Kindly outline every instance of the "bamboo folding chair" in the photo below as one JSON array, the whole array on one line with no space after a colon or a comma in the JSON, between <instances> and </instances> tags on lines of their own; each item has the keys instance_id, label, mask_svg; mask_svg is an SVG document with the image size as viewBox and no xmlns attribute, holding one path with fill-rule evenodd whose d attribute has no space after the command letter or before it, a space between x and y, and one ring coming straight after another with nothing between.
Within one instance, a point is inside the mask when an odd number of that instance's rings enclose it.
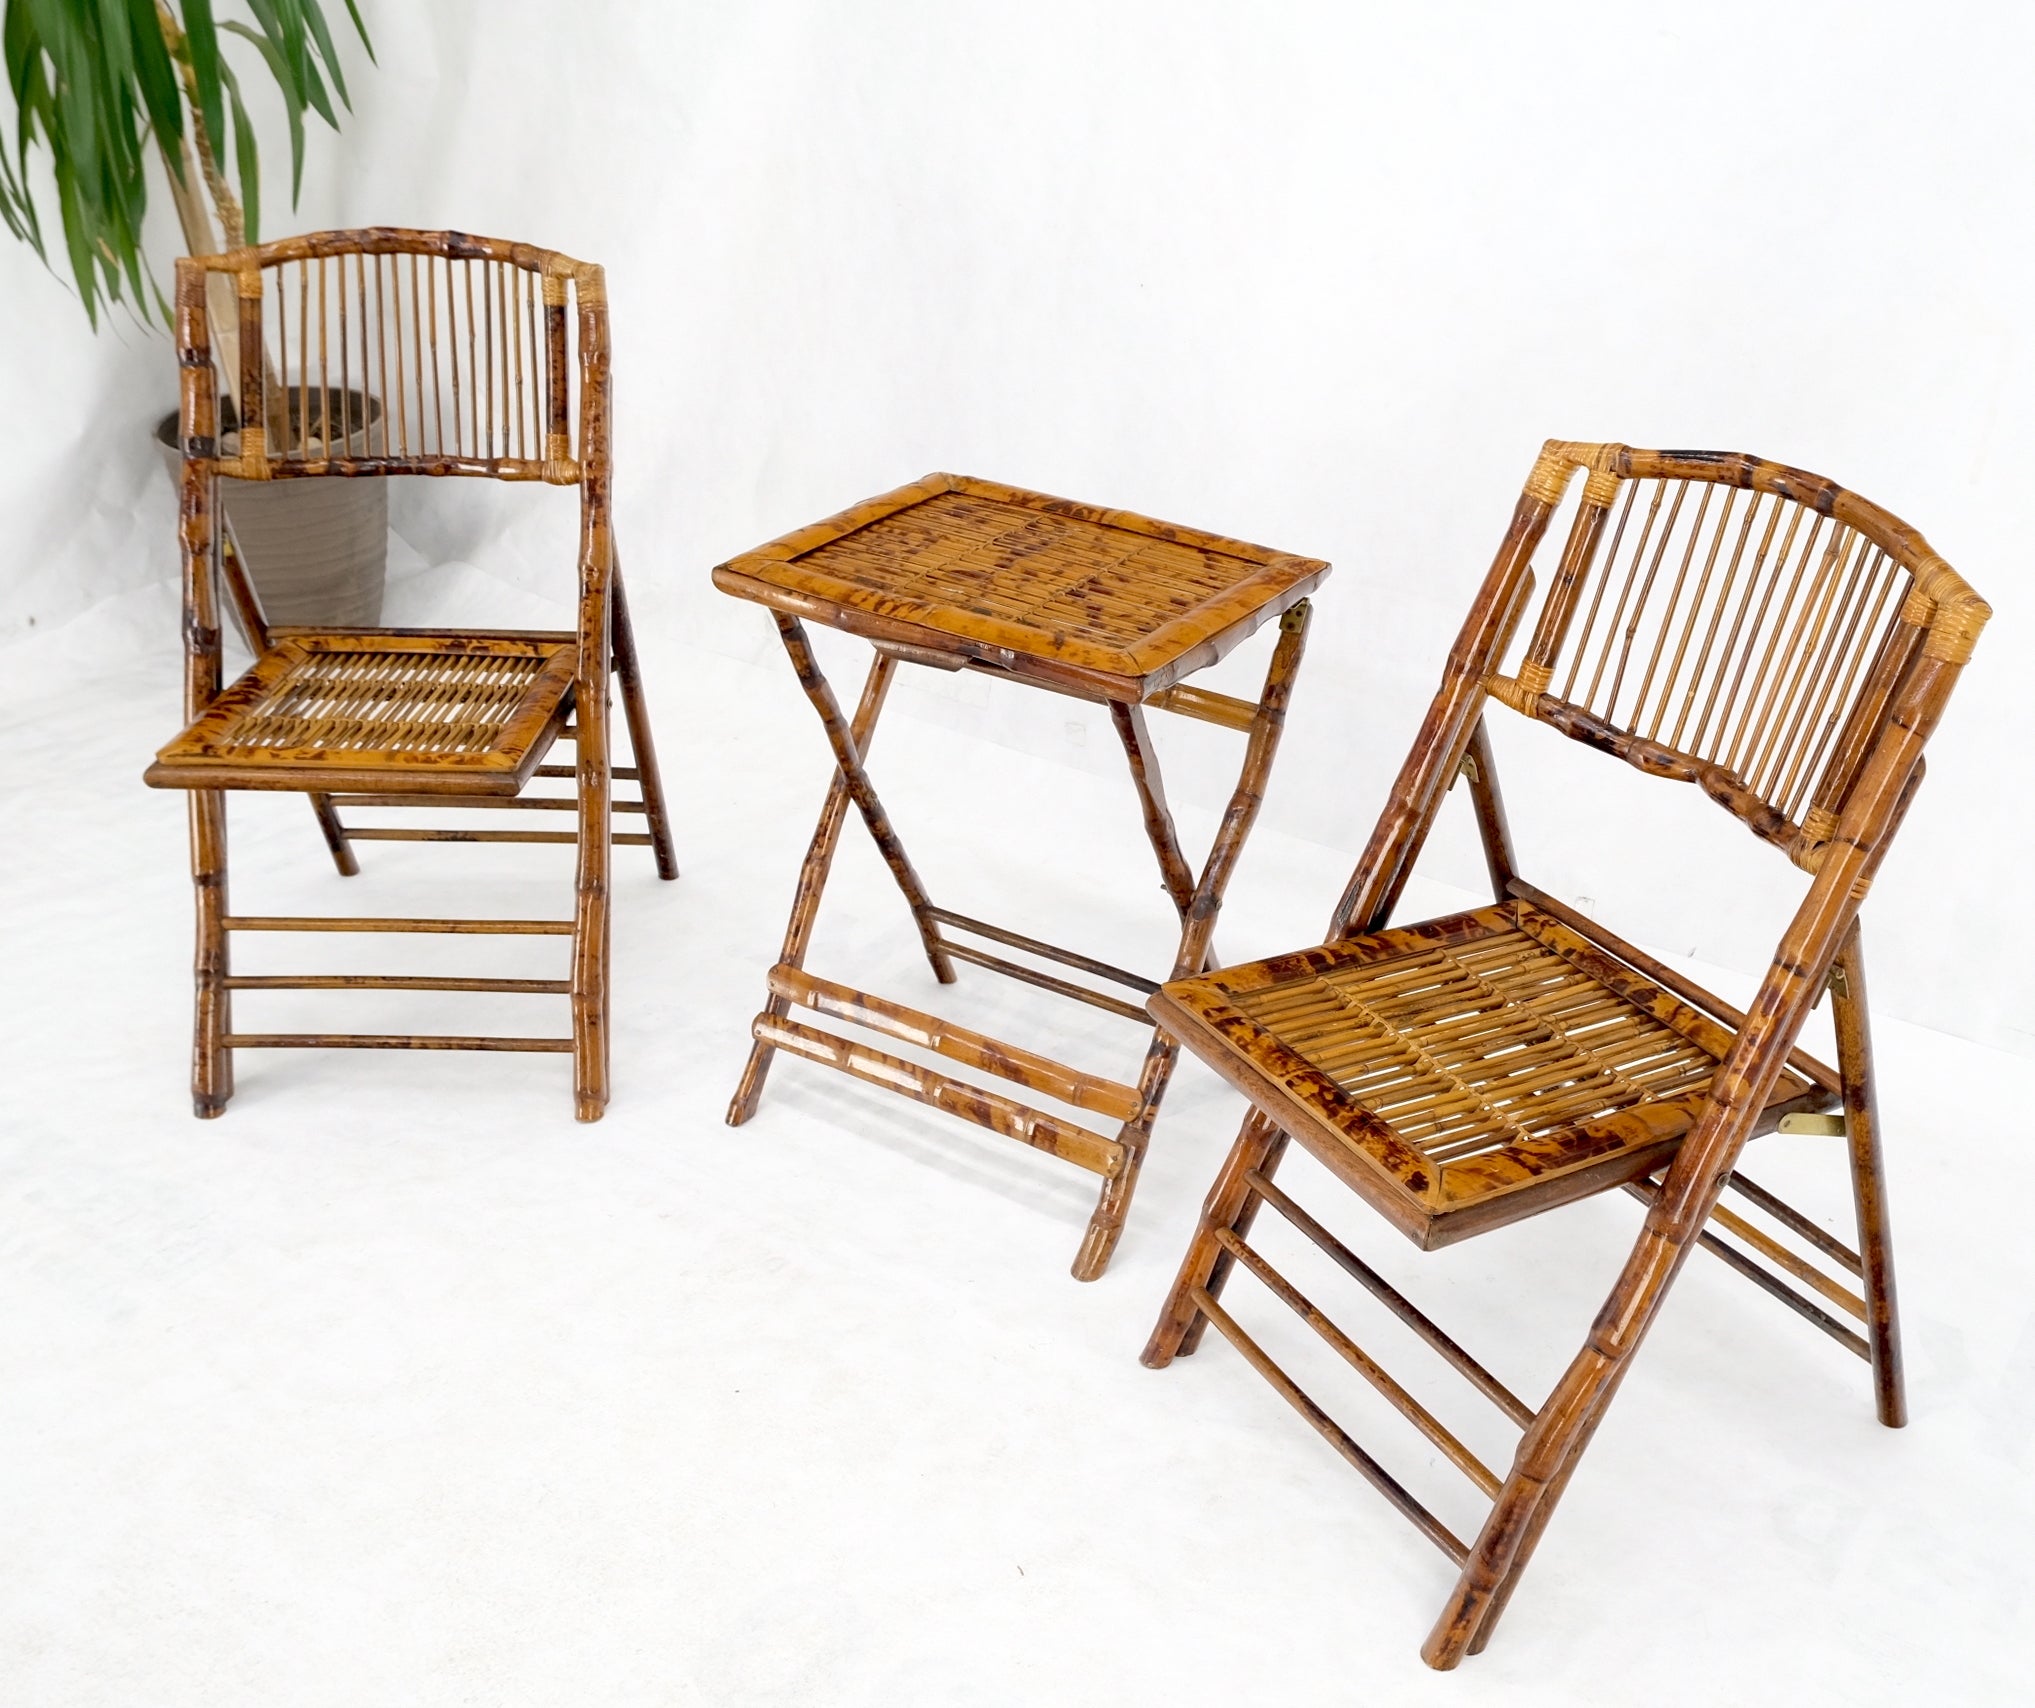
<instances>
[{"instance_id":1,"label":"bamboo folding chair","mask_svg":"<svg viewBox=\"0 0 2035 1708\"><path fill-rule=\"evenodd\" d=\"M445 232L373 229L312 235L178 262L176 313L180 363L186 730L159 752L146 782L189 791L197 934L193 1099L198 1116L218 1116L232 1093L235 1049L329 1047L571 1053L578 1119L598 1120L608 1099L609 848L612 842L651 846L662 878L678 875L610 524L608 322L602 269L543 249ZM569 631L342 629L270 626L219 521L218 479L378 478L392 475L477 476L578 488L580 508L577 627ZM569 920L237 916L227 894L226 793L237 789L306 792L341 875L357 873L354 842L384 840L577 844L576 900ZM315 989L431 990L552 995L570 998L570 1037L243 1033L232 1022L234 992ZM235 933L305 931L568 936L569 976L547 979L350 975L238 976L228 946ZM568 811L573 831L348 825L339 809L417 806ZM209 274L225 275L237 291L238 418L224 421L206 308ZM222 692L221 581L257 656L251 670ZM619 678L634 766L610 764L609 675ZM572 779L570 796L525 794L534 778ZM610 811L642 814L646 830L614 834ZM573 766L542 763L561 737L575 744ZM638 799L612 801L613 780L636 781Z\"/></svg>"},{"instance_id":2,"label":"bamboo folding chair","mask_svg":"<svg viewBox=\"0 0 2035 1708\"><path fill-rule=\"evenodd\" d=\"M1143 1359L1155 1369L1192 1350L1211 1321L1284 1398L1458 1566L1461 1575L1422 1653L1444 1670L1485 1645L1556 1503L1688 1254L1700 1244L1871 1364L1879 1421L1900 1427L1905 1409L1858 918L1860 905L1923 772L1922 750L1990 612L1920 535L1877 506L1816 476L1745 456L1549 442L1533 469L1492 569L1449 656L1442 684L1321 946L1168 984L1151 1011L1252 1101ZM1808 889L1751 1004L1741 1013L1518 876L1482 718L1489 698L1653 775L1693 782L1809 875ZM1585 1344L1544 1403L1531 1409L1276 1184L1277 1164L1293 1138L1418 1247L1431 1250L1619 1185L1648 1204L1643 1230ZM1237 1264L1304 1320L1493 1501L1488 1520L1466 1545L1305 1394L1222 1302ZM1377 1299L1524 1431L1508 1473L1493 1473L1249 1242L1263 1204ZM1777 1128L1844 1136L1858 1224L1857 1251L1736 1170L1747 1140ZM1457 774L1469 780L1496 904L1402 928L1386 924ZM1531 626L1532 557L1576 469L1588 471L1566 544ZM1795 1047L1825 988L1833 995L1837 1070ZM1726 1187L1809 1255L1719 1202ZM1523 629L1524 653L1509 673L1500 666Z\"/></svg>"},{"instance_id":3,"label":"bamboo folding chair","mask_svg":"<svg viewBox=\"0 0 2035 1708\"><path fill-rule=\"evenodd\" d=\"M1148 997L1159 981L932 903L864 767L868 749L899 663L973 671L1106 705L1127 758L1144 825L1181 930L1172 975L1203 968L1224 892L1257 814L1304 647L1310 593L1330 571L1326 563L971 477L937 473L750 552L714 570L717 587L769 607L795 672L824 726L837 767L798 881L792 914L727 1121L738 1126L754 1115L773 1054L783 1050L952 1113L1103 1177L1072 1273L1083 1281L1101 1276L1120 1236L1153 1122L1177 1057L1177 1044L1136 1006L1096 984ZM1149 1039L1135 1084L1108 1079L804 970L819 905L852 801L904 897L936 980L954 983L956 960L999 973L1137 1024ZM1148 706L1232 729L1246 736L1240 775L1208 857L1197 874L1179 844L1143 710ZM861 1027L1118 1123L1111 1135L792 1017L794 1008ZM809 619L870 640L876 652L853 719L843 716L803 627ZM1276 618L1279 632L1257 701L1197 688L1185 681ZM982 943L1048 963L1045 968L1013 961Z\"/></svg>"}]
</instances>

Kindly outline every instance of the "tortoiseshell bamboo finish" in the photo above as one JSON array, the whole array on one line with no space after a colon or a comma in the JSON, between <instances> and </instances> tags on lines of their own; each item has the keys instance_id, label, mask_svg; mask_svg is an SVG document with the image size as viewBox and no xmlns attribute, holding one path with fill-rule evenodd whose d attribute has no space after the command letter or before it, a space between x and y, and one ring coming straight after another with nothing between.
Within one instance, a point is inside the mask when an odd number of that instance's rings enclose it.
<instances>
[{"instance_id":1,"label":"tortoiseshell bamboo finish","mask_svg":"<svg viewBox=\"0 0 2035 1708\"><path fill-rule=\"evenodd\" d=\"M1456 1589L1422 1653L1443 1669L1487 1643L1549 1516L1686 1257L1700 1244L1871 1365L1879 1419L1898 1427L1906 1418L1857 913L1923 771L1922 752L1989 611L1905 523L1829 481L1752 457L1549 441L1528 480L1491 570L1448 657L1441 685L1321 946L1172 982L1151 1000L1152 1014L1246 1094L1254 1106L1205 1204L1200 1226L1144 1357L1154 1368L1193 1350L1210 1322L1460 1569ZM1520 878L1482 720L1492 699L1652 774L1693 783L1809 874L1808 890L1749 1008L1737 1010ZM1649 1206L1639 1241L1571 1367L1538 1409L1520 1403L1273 1182L1281 1155L1295 1139L1418 1245L1434 1247L1620 1184ZM1238 1262L1307 1321L1494 1502L1478 1536L1461 1541L1300 1389L1219 1301ZM1264 1203L1403 1319L1524 1431L1508 1473L1494 1477L1247 1242ZM1839 1107L1860 1234L1857 1252L1736 1170L1749 1139ZM1449 788L1467 776L1497 905L1393 929L1387 923ZM1566 543L1532 620L1534 552L1578 470L1586 479ZM1839 1065L1832 1071L1796 1047L1803 1022L1827 986L1835 1004ZM1718 1202L1727 1189L1773 1224L1771 1232Z\"/></svg>"},{"instance_id":2,"label":"tortoiseshell bamboo finish","mask_svg":"<svg viewBox=\"0 0 2035 1708\"><path fill-rule=\"evenodd\" d=\"M933 904L866 772L867 749L898 663L979 670L1106 704L1126 753L1146 832L1182 930L1171 977L1205 967L1220 901L1259 807L1304 644L1308 593L1328 572L1324 563L968 477L936 474L763 547L715 570L717 586L770 607L795 672L824 726L838 766L800 875L791 919L728 1120L738 1126L754 1113L772 1056L785 1050L948 1111L1102 1176L1104 1184L1072 1272L1083 1281L1100 1276L1120 1236L1147 1141L1178 1051L1166 1031L1153 1031L1136 1084L1114 1082L803 971L819 901L852 802L907 902L935 979L953 983L957 961L986 968L1143 1024L1143 1010L1090 984L1008 959L963 939L986 940L1146 997L1158 982ZM1243 771L1206 864L1197 875L1179 845L1143 711L1147 704L1246 733ZM875 1032L1119 1123L1113 1138L1010 1097L790 1018L794 1006ZM1182 682L1276 616L1281 631L1257 702L1190 688ZM854 717L844 718L805 634L808 619L870 639L877 654Z\"/></svg>"},{"instance_id":3,"label":"tortoiseshell bamboo finish","mask_svg":"<svg viewBox=\"0 0 2035 1708\"><path fill-rule=\"evenodd\" d=\"M652 846L663 878L677 875L610 525L608 324L602 270L551 251L452 233L379 229L319 234L178 262L177 295L183 470L179 511L184 570L187 729L160 751L145 780L190 792L198 928L194 1106L201 1117L220 1114L231 1092L236 1048L406 1048L571 1053L578 1118L598 1119L608 1099L608 872L610 841ZM271 628L217 517L217 479L377 478L395 474L468 475L577 487L581 517L577 627L565 632ZM225 790L304 791L341 875L357 873L357 840L576 844L575 916L569 921L257 918L232 916L227 901ZM285 929L569 935L571 966L563 979L233 976L228 947L231 933ZM232 992L277 989L429 989L568 996L573 1016L569 1038L241 1033L231 1023ZM430 805L571 811L573 832L348 826L339 808ZM231 278L239 300L240 420L222 426L205 308L208 275ZM222 693L219 613L222 578L258 655L252 669ZM609 676L619 677L636 763L616 770L609 759ZM572 777L570 797L524 794L538 777ZM612 833L611 809L642 813L646 833ZM572 768L540 763L561 737L575 744ZM614 777L637 782L638 800L612 802Z\"/></svg>"}]
</instances>

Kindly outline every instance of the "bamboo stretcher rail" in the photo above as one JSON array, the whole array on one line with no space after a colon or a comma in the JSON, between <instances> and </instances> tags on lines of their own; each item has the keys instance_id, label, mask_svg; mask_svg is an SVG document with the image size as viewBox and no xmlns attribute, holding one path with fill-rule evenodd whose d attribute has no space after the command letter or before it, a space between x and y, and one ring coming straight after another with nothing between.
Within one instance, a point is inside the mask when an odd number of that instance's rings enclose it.
<instances>
[{"instance_id":1,"label":"bamboo stretcher rail","mask_svg":"<svg viewBox=\"0 0 2035 1708\"><path fill-rule=\"evenodd\" d=\"M542 935L572 936L575 924L568 920L521 920L284 916L226 916L220 921L223 930L247 932L333 932Z\"/></svg>"},{"instance_id":2,"label":"bamboo stretcher rail","mask_svg":"<svg viewBox=\"0 0 2035 1708\"><path fill-rule=\"evenodd\" d=\"M1149 1017L1143 1010L1114 998L1049 974L1033 969L943 937L938 940L945 953L955 959L984 968L1129 1020L1138 1025L1150 1025Z\"/></svg>"},{"instance_id":3,"label":"bamboo stretcher rail","mask_svg":"<svg viewBox=\"0 0 2035 1708\"><path fill-rule=\"evenodd\" d=\"M570 981L560 979L504 978L421 975L340 974L334 975L228 975L223 982L229 990L303 990L346 989L477 992L570 995Z\"/></svg>"},{"instance_id":4,"label":"bamboo stretcher rail","mask_svg":"<svg viewBox=\"0 0 2035 1708\"><path fill-rule=\"evenodd\" d=\"M1193 1289L1193 1303L1258 1372L1334 1449L1458 1567L1467 1560L1467 1546L1352 1438L1312 1399L1202 1287Z\"/></svg>"},{"instance_id":5,"label":"bamboo stretcher rail","mask_svg":"<svg viewBox=\"0 0 2035 1708\"><path fill-rule=\"evenodd\" d=\"M1732 1269L1861 1358L1871 1363L1871 1350L1867 1341L1775 1276L1707 1229L1697 1234L1696 1243L1725 1262ZM1641 1201L1653 1206L1660 1193L1651 1183L1627 1182L1626 1190Z\"/></svg>"},{"instance_id":6,"label":"bamboo stretcher rail","mask_svg":"<svg viewBox=\"0 0 2035 1708\"><path fill-rule=\"evenodd\" d=\"M891 1002L780 964L772 969L767 980L769 991L793 1004L838 1019L848 1020L1054 1097L1073 1106L1125 1121L1135 1114L1141 1101L1135 1088L1076 1070L1052 1059L987 1036L898 1003Z\"/></svg>"},{"instance_id":7,"label":"bamboo stretcher rail","mask_svg":"<svg viewBox=\"0 0 2035 1708\"><path fill-rule=\"evenodd\" d=\"M571 1053L575 1047L573 1039L492 1036L230 1033L222 1040L227 1048L322 1049L335 1048L527 1053Z\"/></svg>"},{"instance_id":8,"label":"bamboo stretcher rail","mask_svg":"<svg viewBox=\"0 0 2035 1708\"><path fill-rule=\"evenodd\" d=\"M1252 1169L1243 1176L1252 1193L1275 1208L1283 1218L1382 1303L1419 1338L1454 1367L1510 1419L1522 1428L1532 1423L1535 1413L1445 1332L1258 1169Z\"/></svg>"},{"instance_id":9,"label":"bamboo stretcher rail","mask_svg":"<svg viewBox=\"0 0 2035 1708\"><path fill-rule=\"evenodd\" d=\"M476 843L503 843L577 845L579 838L577 831L559 832L348 826L345 833L348 840L404 842ZM655 838L651 834L614 832L609 839L612 846L655 846Z\"/></svg>"},{"instance_id":10,"label":"bamboo stretcher rail","mask_svg":"<svg viewBox=\"0 0 2035 1708\"><path fill-rule=\"evenodd\" d=\"M993 1091L956 1080L935 1071L833 1035L764 1014L753 1023L752 1032L756 1039L912 1098L1059 1157L1094 1174L1110 1176L1122 1165L1123 1147L1112 1139L1029 1108Z\"/></svg>"},{"instance_id":11,"label":"bamboo stretcher rail","mask_svg":"<svg viewBox=\"0 0 2035 1708\"><path fill-rule=\"evenodd\" d=\"M1417 1428L1490 1499L1496 1496L1500 1480L1452 1433L1288 1279L1279 1273L1262 1255L1229 1229L1218 1229L1217 1241L1270 1291L1304 1321L1403 1416Z\"/></svg>"},{"instance_id":12,"label":"bamboo stretcher rail","mask_svg":"<svg viewBox=\"0 0 2035 1708\"><path fill-rule=\"evenodd\" d=\"M1177 684L1154 695L1144 703L1154 708L1247 733L1255 720L1258 708L1255 703L1225 694L1184 684Z\"/></svg>"},{"instance_id":13,"label":"bamboo stretcher rail","mask_svg":"<svg viewBox=\"0 0 2035 1708\"><path fill-rule=\"evenodd\" d=\"M1158 982L1093 958L936 906L927 909L929 917L938 922L1039 956L1123 985L1144 994L1150 994L1159 988Z\"/></svg>"},{"instance_id":14,"label":"bamboo stretcher rail","mask_svg":"<svg viewBox=\"0 0 2035 1708\"><path fill-rule=\"evenodd\" d=\"M1839 1284L1740 1216L1720 1206L1711 1211L1712 1222L1781 1268L1803 1281L1862 1322L1867 1316L1866 1302L1862 1297Z\"/></svg>"},{"instance_id":15,"label":"bamboo stretcher rail","mask_svg":"<svg viewBox=\"0 0 2035 1708\"><path fill-rule=\"evenodd\" d=\"M1738 1192L1800 1237L1846 1268L1854 1275L1862 1276L1864 1271L1860 1254L1844 1244L1802 1213L1735 1170L1727 1182L1729 1189Z\"/></svg>"},{"instance_id":16,"label":"bamboo stretcher rail","mask_svg":"<svg viewBox=\"0 0 2035 1708\"><path fill-rule=\"evenodd\" d=\"M533 811L570 812L578 810L578 802L573 797L527 796L508 796L483 798L446 795L424 799L405 793L336 793L328 797L333 805L341 807L415 808L420 810L459 809L493 811ZM611 811L638 814L647 812L646 804L634 801L611 802ZM349 826L347 835L355 834Z\"/></svg>"}]
</instances>

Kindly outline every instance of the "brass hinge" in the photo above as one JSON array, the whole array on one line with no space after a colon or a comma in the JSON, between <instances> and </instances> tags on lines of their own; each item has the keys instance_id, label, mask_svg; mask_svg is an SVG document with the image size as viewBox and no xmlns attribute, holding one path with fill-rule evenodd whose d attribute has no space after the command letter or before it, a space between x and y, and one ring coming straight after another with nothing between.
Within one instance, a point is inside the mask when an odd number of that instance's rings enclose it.
<instances>
[{"instance_id":1,"label":"brass hinge","mask_svg":"<svg viewBox=\"0 0 2035 1708\"><path fill-rule=\"evenodd\" d=\"M1838 1114L1818 1113L1791 1113L1782 1116L1777 1129L1780 1133L1828 1136L1841 1136L1847 1131L1844 1117Z\"/></svg>"}]
</instances>

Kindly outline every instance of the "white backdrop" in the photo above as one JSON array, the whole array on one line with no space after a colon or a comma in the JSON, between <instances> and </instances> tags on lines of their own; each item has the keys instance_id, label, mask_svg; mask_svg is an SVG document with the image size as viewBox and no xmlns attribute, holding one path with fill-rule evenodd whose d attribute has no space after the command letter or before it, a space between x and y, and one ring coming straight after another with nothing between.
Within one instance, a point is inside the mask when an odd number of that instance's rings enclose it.
<instances>
[{"instance_id":1,"label":"white backdrop","mask_svg":"<svg viewBox=\"0 0 2035 1708\"><path fill-rule=\"evenodd\" d=\"M2000 613L1932 757L1932 779L1869 908L1878 1000L1891 1011L2004 1048L2035 1050L2024 930L1994 923L2018 892L2029 829L2017 647L2029 608L2020 531L2031 445L2029 161L2035 128L2023 87L2035 26L2024 7L1767 4L1706 10L1040 0L1022 9L932 0L538 4L536 0L365 0L381 64L357 63L355 113L342 137L316 134L300 212L280 208L274 155L268 229L376 222L455 226L554 245L608 264L616 320L622 532L652 655L680 638L748 658L771 644L757 613L716 597L705 570L731 552L932 468L964 469L1334 559L1266 822L1355 855L1538 442L1546 435L1752 450L1835 476L1919 524ZM132 326L91 337L63 287L12 246L0 251L8 305L0 628L13 678L59 663L118 670L121 647L172 647L161 595L174 569L167 489L141 434L173 393L166 341ZM1760 965L1800 879L1692 792L1584 763L1602 812L1557 826L1527 798L1583 756L1498 713L1525 869L1643 941L1746 969ZM1095 771L1122 761L1086 709L967 680L915 685L899 710ZM534 521L503 526L444 488L403 499L401 565L470 556L530 585L563 572ZM1188 731L1175 793L1210 800L1223 737ZM1435 851L1435 875L1474 885L1476 856L1458 825ZM714 732L667 730L674 758Z\"/></svg>"}]
</instances>

